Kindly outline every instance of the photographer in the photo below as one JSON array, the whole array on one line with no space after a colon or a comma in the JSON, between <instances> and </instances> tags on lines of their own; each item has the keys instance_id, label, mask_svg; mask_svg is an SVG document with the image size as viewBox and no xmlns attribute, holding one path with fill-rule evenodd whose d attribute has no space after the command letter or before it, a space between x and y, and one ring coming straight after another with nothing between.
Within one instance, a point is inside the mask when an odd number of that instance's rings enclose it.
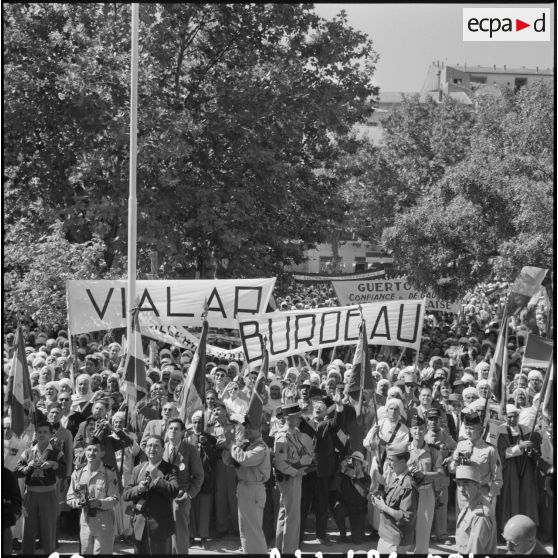
<instances>
[{"instance_id":1,"label":"photographer","mask_svg":"<svg viewBox=\"0 0 558 558\"><path fill-rule=\"evenodd\" d=\"M333 507L333 514L340 533L340 538L338 542L343 543L347 542L346 529L346 518L349 518L351 530L351 542L356 545L364 543L365 523L367 508L367 498L371 482L370 476L364 471L368 465L360 451L354 451L351 455L342 461L340 465L340 470L334 478L332 487L335 491L335 503Z\"/></svg>"},{"instance_id":2,"label":"photographer","mask_svg":"<svg viewBox=\"0 0 558 558\"><path fill-rule=\"evenodd\" d=\"M105 452L105 446L99 438L94 437L87 442L85 450L86 464L72 473L70 487L68 494L68 504L73 508L77 508L82 510L80 518L80 553L87 554L112 554L113 550L115 530L115 516L114 509L119 499L119 493L117 476L115 471L102 463Z\"/></svg>"},{"instance_id":3,"label":"photographer","mask_svg":"<svg viewBox=\"0 0 558 558\"><path fill-rule=\"evenodd\" d=\"M50 554L55 551L56 527L59 507L56 486L56 476L64 476L66 472L66 467L63 453L51 445L52 425L45 421L36 424L36 432L37 444L24 451L15 468L16 476L25 477L24 511L25 515L22 550L23 554L34 554L36 537L39 531L45 554Z\"/></svg>"},{"instance_id":4,"label":"photographer","mask_svg":"<svg viewBox=\"0 0 558 558\"><path fill-rule=\"evenodd\" d=\"M163 460L164 442L160 436L149 436L145 445L148 462L135 466L131 482L124 490L123 496L124 501L134 501L134 512L133 525L136 554L169 554L171 550L171 536L175 530L175 524L173 514L173 500L178 493L177 469Z\"/></svg>"}]
</instances>

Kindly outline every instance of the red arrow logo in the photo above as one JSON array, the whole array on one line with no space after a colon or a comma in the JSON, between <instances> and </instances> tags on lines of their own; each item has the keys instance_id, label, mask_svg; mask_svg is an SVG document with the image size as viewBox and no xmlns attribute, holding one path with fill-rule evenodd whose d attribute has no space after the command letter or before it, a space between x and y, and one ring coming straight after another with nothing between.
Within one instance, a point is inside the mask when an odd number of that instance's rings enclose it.
<instances>
[{"instance_id":1,"label":"red arrow logo","mask_svg":"<svg viewBox=\"0 0 558 558\"><path fill-rule=\"evenodd\" d=\"M516 31L519 31L524 29L531 26L531 25L521 20L516 18Z\"/></svg>"}]
</instances>

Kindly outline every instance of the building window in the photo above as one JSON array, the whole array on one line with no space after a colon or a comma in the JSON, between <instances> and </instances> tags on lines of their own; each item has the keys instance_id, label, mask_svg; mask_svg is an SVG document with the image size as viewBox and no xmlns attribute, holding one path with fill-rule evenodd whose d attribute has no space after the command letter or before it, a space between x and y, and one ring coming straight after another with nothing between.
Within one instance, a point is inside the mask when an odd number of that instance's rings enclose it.
<instances>
[{"instance_id":1,"label":"building window","mask_svg":"<svg viewBox=\"0 0 558 558\"><path fill-rule=\"evenodd\" d=\"M462 79L460 78L453 78L453 84L456 84L461 85L462 83Z\"/></svg>"},{"instance_id":2,"label":"building window","mask_svg":"<svg viewBox=\"0 0 558 558\"><path fill-rule=\"evenodd\" d=\"M365 262L355 262L355 267L354 265L355 273L363 273L367 271L367 263Z\"/></svg>"},{"instance_id":3,"label":"building window","mask_svg":"<svg viewBox=\"0 0 558 558\"><path fill-rule=\"evenodd\" d=\"M515 89L518 90L523 87L527 85L527 78L515 78Z\"/></svg>"},{"instance_id":4,"label":"building window","mask_svg":"<svg viewBox=\"0 0 558 558\"><path fill-rule=\"evenodd\" d=\"M331 272L332 263L332 259L334 259L330 256L320 256L319 261L319 269L320 273L329 272Z\"/></svg>"},{"instance_id":5,"label":"building window","mask_svg":"<svg viewBox=\"0 0 558 558\"><path fill-rule=\"evenodd\" d=\"M477 76L473 75L470 77L470 81L474 83L486 84L487 80L486 76Z\"/></svg>"}]
</instances>

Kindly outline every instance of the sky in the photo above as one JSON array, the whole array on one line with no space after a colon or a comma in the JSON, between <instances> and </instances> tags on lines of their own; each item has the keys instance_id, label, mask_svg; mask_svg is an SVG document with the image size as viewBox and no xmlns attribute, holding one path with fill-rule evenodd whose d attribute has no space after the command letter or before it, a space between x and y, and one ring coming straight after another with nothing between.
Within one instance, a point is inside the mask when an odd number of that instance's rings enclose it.
<instances>
[{"instance_id":1,"label":"sky","mask_svg":"<svg viewBox=\"0 0 558 558\"><path fill-rule=\"evenodd\" d=\"M347 13L349 25L358 30L367 33L380 57L376 66L375 79L377 85L384 91L420 91L429 66L435 60L451 65L460 64L516 68L527 67L552 68L554 64L554 43L555 37L553 24L551 30L551 40L547 42L463 42L462 37L462 7L510 7L510 4L428 4L416 3L376 4L372 3L356 4L325 4L315 3L317 14L330 19L344 9ZM514 7L552 7L550 20L554 21L554 8L552 3L513 4Z\"/></svg>"}]
</instances>

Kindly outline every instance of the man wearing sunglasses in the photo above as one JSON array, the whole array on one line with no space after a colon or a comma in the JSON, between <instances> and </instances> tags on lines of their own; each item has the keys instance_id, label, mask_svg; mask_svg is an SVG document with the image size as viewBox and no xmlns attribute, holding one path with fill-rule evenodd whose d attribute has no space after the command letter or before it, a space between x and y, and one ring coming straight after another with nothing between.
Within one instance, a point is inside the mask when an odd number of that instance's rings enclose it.
<instances>
[{"instance_id":1,"label":"man wearing sunglasses","mask_svg":"<svg viewBox=\"0 0 558 558\"><path fill-rule=\"evenodd\" d=\"M502 536L506 540L507 554L520 555L551 555L540 542L536 538L537 527L533 520L527 516L523 515L515 515L509 519L504 528Z\"/></svg>"}]
</instances>

